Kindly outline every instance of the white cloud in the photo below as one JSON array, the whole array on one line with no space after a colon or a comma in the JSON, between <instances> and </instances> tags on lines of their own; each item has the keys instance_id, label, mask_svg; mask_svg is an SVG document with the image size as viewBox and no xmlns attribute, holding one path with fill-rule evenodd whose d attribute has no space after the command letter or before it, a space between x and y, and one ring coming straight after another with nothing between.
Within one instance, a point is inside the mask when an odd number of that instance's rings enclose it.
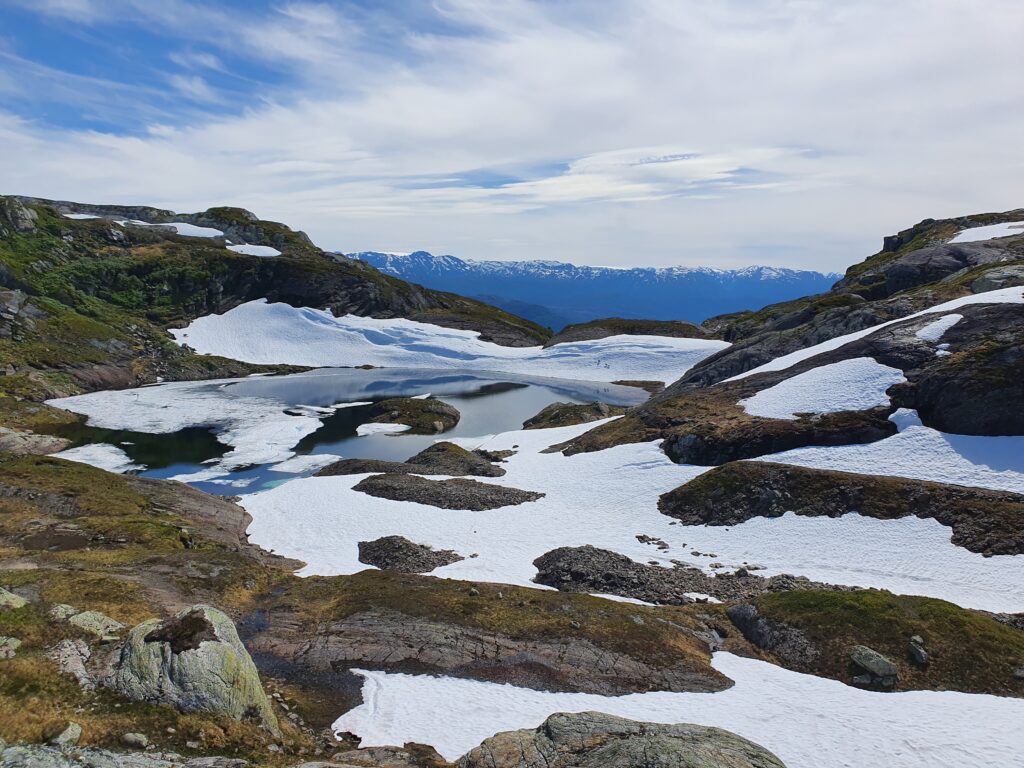
<instances>
[{"instance_id":1,"label":"white cloud","mask_svg":"<svg viewBox=\"0 0 1024 768\"><path fill-rule=\"evenodd\" d=\"M0 114L0 133L12 151L4 169L4 189L51 197L146 202L184 210L233 203L306 229L325 247L427 249L480 258L547 257L606 264L712 263L726 267L761 262L835 269L876 251L881 236L925 217L1021 207L1024 115L1017 79L1024 66L1024 7L1014 0L866 0L841 5L820 0L699 1L651 0L614 4L439 0L434 25L403 26L401 17L367 20L336 5L292 2L265 13L231 14L217 7L118 0L126 13L175 29L192 48L249 58L289 74L283 87L253 86L247 112L226 116L221 108L179 122L145 115L136 137L61 130ZM171 82L199 108L217 97L200 76L177 74Z\"/></svg>"}]
</instances>

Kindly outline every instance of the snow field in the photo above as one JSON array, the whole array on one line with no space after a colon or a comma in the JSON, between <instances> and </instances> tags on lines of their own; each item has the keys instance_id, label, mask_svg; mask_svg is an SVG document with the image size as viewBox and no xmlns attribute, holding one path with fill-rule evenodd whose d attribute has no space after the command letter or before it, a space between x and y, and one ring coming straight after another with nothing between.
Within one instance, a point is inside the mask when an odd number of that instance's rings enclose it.
<instances>
[{"instance_id":1,"label":"snow field","mask_svg":"<svg viewBox=\"0 0 1024 768\"><path fill-rule=\"evenodd\" d=\"M831 680L789 671L765 662L717 652L712 665L737 683L730 689L716 693L648 693L609 698L591 694L544 692L493 683L450 678L361 671L364 703L336 720L334 730L357 733L366 747L413 742L432 744L446 759L454 760L496 732L536 727L554 712L597 711L641 721L664 723L686 722L728 729L772 751L790 768L937 768L941 766L976 768L1018 765L1024 746L1024 700L984 695L927 691L876 693L859 690Z\"/></svg>"},{"instance_id":2,"label":"snow field","mask_svg":"<svg viewBox=\"0 0 1024 768\"><path fill-rule=\"evenodd\" d=\"M502 371L549 377L608 382L623 379L674 381L702 359L730 345L724 341L650 336L617 336L591 341L560 344L547 349L539 347L505 347L480 340L478 332L453 329L402 319L375 319L348 315L335 318L329 311L270 304L261 299L237 307L222 315L209 315L193 321L188 327L170 331L179 343L186 344L201 353L213 354L254 363L287 363L320 367L368 365L383 367L408 367Z\"/></svg>"},{"instance_id":3,"label":"snow field","mask_svg":"<svg viewBox=\"0 0 1024 768\"><path fill-rule=\"evenodd\" d=\"M1024 234L1024 221L1017 221L985 226L975 227L960 231L949 243L955 243L978 242L1000 237Z\"/></svg>"},{"instance_id":4,"label":"snow field","mask_svg":"<svg viewBox=\"0 0 1024 768\"><path fill-rule=\"evenodd\" d=\"M239 244L237 245L227 245L227 249L240 254L262 257L275 257L281 255L281 251L269 246L265 246L248 244Z\"/></svg>"},{"instance_id":5,"label":"snow field","mask_svg":"<svg viewBox=\"0 0 1024 768\"><path fill-rule=\"evenodd\" d=\"M69 449L53 454L59 458L86 464L117 473L123 473L144 468L134 464L125 452L117 446L99 443L100 444L91 444Z\"/></svg>"}]
</instances>

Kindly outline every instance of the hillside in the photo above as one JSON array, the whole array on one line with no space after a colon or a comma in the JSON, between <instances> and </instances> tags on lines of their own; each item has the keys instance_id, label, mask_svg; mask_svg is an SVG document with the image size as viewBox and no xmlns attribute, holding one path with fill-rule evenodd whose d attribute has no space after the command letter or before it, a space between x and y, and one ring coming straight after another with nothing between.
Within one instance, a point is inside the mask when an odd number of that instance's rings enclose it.
<instances>
[{"instance_id":1,"label":"hillside","mask_svg":"<svg viewBox=\"0 0 1024 768\"><path fill-rule=\"evenodd\" d=\"M754 308L828 289L839 275L771 267L752 267L736 270L723 270L703 267L633 268L624 269L577 265L553 261L468 261L450 255L436 256L422 250L404 255L375 252L351 253L348 257L369 263L383 272L421 285L482 299L558 331L565 326L610 317L634 319L702 321L714 315Z\"/></svg>"},{"instance_id":2,"label":"hillside","mask_svg":"<svg viewBox=\"0 0 1024 768\"><path fill-rule=\"evenodd\" d=\"M146 207L108 206L6 197L0 199L0 330L0 391L36 397L150 383L159 379L182 379L242 374L256 369L229 362L196 356L172 343L166 329L258 299L375 318L405 318L451 328L472 330L498 345L531 346L543 343L549 335L546 329L483 303L412 285L356 261L338 261L320 250L302 233L237 208L212 208L202 213L182 214Z\"/></svg>"}]
</instances>

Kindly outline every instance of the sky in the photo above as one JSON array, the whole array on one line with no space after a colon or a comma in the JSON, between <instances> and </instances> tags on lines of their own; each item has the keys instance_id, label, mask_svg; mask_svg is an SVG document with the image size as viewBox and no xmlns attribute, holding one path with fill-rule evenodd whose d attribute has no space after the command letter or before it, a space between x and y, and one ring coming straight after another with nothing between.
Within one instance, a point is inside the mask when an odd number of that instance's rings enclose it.
<instances>
[{"instance_id":1,"label":"sky","mask_svg":"<svg viewBox=\"0 0 1024 768\"><path fill-rule=\"evenodd\" d=\"M549 259L616 266L702 265L728 267L762 264L840 271L879 249L882 237L923 219L1024 207L1024 4L1017 0L792 0L218 0L0 0L0 192L99 203L148 204L186 212L233 204L307 232L329 250L429 251L479 259Z\"/></svg>"}]
</instances>

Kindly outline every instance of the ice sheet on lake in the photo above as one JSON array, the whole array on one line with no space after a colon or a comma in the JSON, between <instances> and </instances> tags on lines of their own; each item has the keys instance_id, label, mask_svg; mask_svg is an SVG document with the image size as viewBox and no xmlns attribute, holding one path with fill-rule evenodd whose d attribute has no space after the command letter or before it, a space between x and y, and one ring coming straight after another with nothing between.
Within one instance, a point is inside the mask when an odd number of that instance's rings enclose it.
<instances>
[{"instance_id":1,"label":"ice sheet on lake","mask_svg":"<svg viewBox=\"0 0 1024 768\"><path fill-rule=\"evenodd\" d=\"M206 354L213 354L254 363L287 363L317 367L371 365L382 367L410 367L511 372L591 381L642 380L674 381L699 361L729 345L725 341L651 336L614 336L597 340L559 344L552 347L505 347L481 340L475 331L446 328L404 319L376 319L348 315L336 318L328 311L257 300L244 304L222 315L210 315L197 319L185 328L170 331L178 341Z\"/></svg>"},{"instance_id":2,"label":"ice sheet on lake","mask_svg":"<svg viewBox=\"0 0 1024 768\"><path fill-rule=\"evenodd\" d=\"M889 387L906 381L901 370L881 364L869 357L860 357L818 367L785 380L738 402L750 415L778 419L795 419L798 413L821 414L842 411L854 411L889 405L889 398L886 393Z\"/></svg>"},{"instance_id":3,"label":"ice sheet on lake","mask_svg":"<svg viewBox=\"0 0 1024 768\"><path fill-rule=\"evenodd\" d=\"M358 436L365 436L377 434L397 434L405 432L412 428L408 425L397 423L378 423L374 422L360 425L355 429Z\"/></svg>"},{"instance_id":4,"label":"ice sheet on lake","mask_svg":"<svg viewBox=\"0 0 1024 768\"><path fill-rule=\"evenodd\" d=\"M87 464L113 472L120 473L145 469L143 466L133 463L129 457L121 448L110 444L96 443L73 448L54 454L56 457L68 460Z\"/></svg>"},{"instance_id":5,"label":"ice sheet on lake","mask_svg":"<svg viewBox=\"0 0 1024 768\"><path fill-rule=\"evenodd\" d=\"M316 454L298 455L270 467L274 472L295 473L311 472L320 469L341 459L343 457L333 454L326 453L322 454Z\"/></svg>"},{"instance_id":6,"label":"ice sheet on lake","mask_svg":"<svg viewBox=\"0 0 1024 768\"><path fill-rule=\"evenodd\" d=\"M724 728L767 748L791 768L935 768L942 766L985 768L1016 765L1024 748L1024 700L946 691L866 692L835 681L792 672L763 661L717 653L712 665L737 683L733 687L718 693L679 693L657 692L607 698L593 694L545 692L488 682L430 676L361 671L363 703L340 717L332 728L360 735L363 747L414 742L433 745L446 759L454 760L496 732L536 727L554 712L597 711L645 722L697 724Z\"/></svg>"}]
</instances>

